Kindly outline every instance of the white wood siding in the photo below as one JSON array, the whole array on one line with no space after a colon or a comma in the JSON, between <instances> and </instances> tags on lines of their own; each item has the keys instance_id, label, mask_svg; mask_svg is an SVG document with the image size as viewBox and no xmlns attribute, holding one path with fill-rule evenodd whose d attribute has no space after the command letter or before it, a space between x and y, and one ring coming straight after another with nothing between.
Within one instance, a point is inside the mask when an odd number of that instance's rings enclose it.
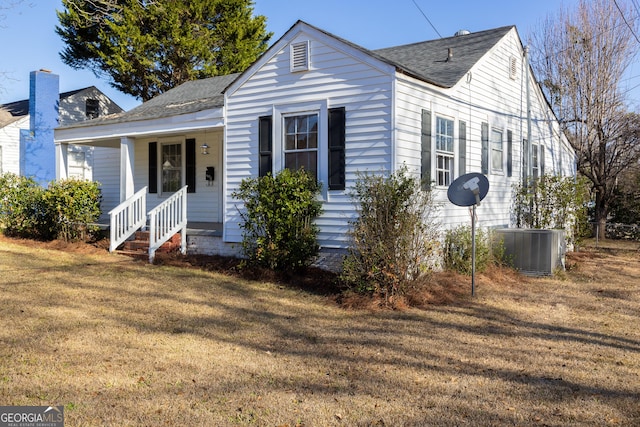
<instances>
[{"instance_id":1,"label":"white wood siding","mask_svg":"<svg viewBox=\"0 0 640 427\"><path fill-rule=\"evenodd\" d=\"M393 68L374 60L360 51L312 29L308 29L281 39L272 54L249 71L247 77L229 91L226 104L226 128L225 163L227 167L225 179L225 241L238 242L242 240L238 210L242 204L231 196L244 178L258 176L258 117L273 114L274 136L274 163L282 164L280 126L281 112L291 112L319 108L321 122L319 138L320 169L318 174L323 186L324 214L316 221L320 228L319 240L322 247L344 247L349 220L356 215L347 191L327 191L326 175L326 108L346 107L346 188L352 187L358 171L387 171L391 169L392 137L392 125ZM310 41L310 71L294 73L290 71L290 43Z\"/></svg>"},{"instance_id":2,"label":"white wood siding","mask_svg":"<svg viewBox=\"0 0 640 427\"><path fill-rule=\"evenodd\" d=\"M120 203L120 152L119 148L100 147L93 147L94 161L92 174L93 180L99 182L102 195L101 210L101 220L108 219L108 212Z\"/></svg>"},{"instance_id":3,"label":"white wood siding","mask_svg":"<svg viewBox=\"0 0 640 427\"><path fill-rule=\"evenodd\" d=\"M0 129L0 147L2 147L1 157L1 172L4 173L11 172L9 173L20 174L20 147L19 143L20 139L20 129L29 129L29 117L28 115Z\"/></svg>"},{"instance_id":4,"label":"white wood siding","mask_svg":"<svg viewBox=\"0 0 640 427\"><path fill-rule=\"evenodd\" d=\"M432 111L432 140L435 141L436 116L442 116L454 120L454 138L455 156L454 179L458 177L458 121L466 121L466 172L481 172L481 126L483 122L488 124L490 133L493 128L502 132L503 146L503 172L489 171L490 192L477 210L481 226L497 227L510 225L512 221L511 215L513 187L521 182L522 172L523 139L527 138L526 105L526 87L521 44L514 29L474 66L466 78L450 89L442 90L403 75L398 75L396 113L397 144L396 165L406 164L419 174L421 153L421 109ZM532 141L544 143L545 149L545 173L555 173L572 174L574 160L566 143L566 138L560 134L558 124L537 87L531 84L532 122ZM471 224L468 209L452 205L447 198L447 187L435 186L436 200L441 204L440 221L446 229L462 224ZM512 177L507 176L507 131L512 131ZM512 57L516 58L518 70L515 80L510 77L509 66ZM434 144L432 141L432 177L435 181L436 156ZM565 152L560 162L560 152Z\"/></svg>"}]
</instances>

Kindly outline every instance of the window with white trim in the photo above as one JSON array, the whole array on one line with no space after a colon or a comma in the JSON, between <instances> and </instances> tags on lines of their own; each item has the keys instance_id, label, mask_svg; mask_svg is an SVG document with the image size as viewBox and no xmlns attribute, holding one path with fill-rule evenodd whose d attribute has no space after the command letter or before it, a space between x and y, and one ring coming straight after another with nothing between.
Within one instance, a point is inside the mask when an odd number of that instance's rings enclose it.
<instances>
[{"instance_id":1,"label":"window with white trim","mask_svg":"<svg viewBox=\"0 0 640 427\"><path fill-rule=\"evenodd\" d=\"M182 148L180 143L176 143L174 144L163 144L161 150L161 187L163 193L172 193L178 191L182 186L182 176L183 172L182 155Z\"/></svg>"},{"instance_id":2,"label":"window with white trim","mask_svg":"<svg viewBox=\"0 0 640 427\"><path fill-rule=\"evenodd\" d=\"M453 176L454 164L454 121L441 117L436 117L436 133L435 137L436 147L436 185L441 186L447 186L451 184Z\"/></svg>"},{"instance_id":3,"label":"window with white trim","mask_svg":"<svg viewBox=\"0 0 640 427\"><path fill-rule=\"evenodd\" d=\"M490 146L491 168L492 172L496 172L501 173L504 171L503 158L504 160L503 154L504 150L503 143L503 132L500 130L492 129L490 139Z\"/></svg>"},{"instance_id":4,"label":"window with white trim","mask_svg":"<svg viewBox=\"0 0 640 427\"><path fill-rule=\"evenodd\" d=\"M318 178L318 114L314 113L312 114L284 116L284 130L283 134L284 140L284 167L293 170L303 169L311 173L314 177Z\"/></svg>"}]
</instances>

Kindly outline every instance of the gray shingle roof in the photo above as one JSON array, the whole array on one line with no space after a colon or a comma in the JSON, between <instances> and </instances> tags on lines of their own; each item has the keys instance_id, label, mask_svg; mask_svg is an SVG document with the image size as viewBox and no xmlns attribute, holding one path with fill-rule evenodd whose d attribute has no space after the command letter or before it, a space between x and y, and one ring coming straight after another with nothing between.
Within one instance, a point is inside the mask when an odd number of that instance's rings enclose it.
<instances>
[{"instance_id":1,"label":"gray shingle roof","mask_svg":"<svg viewBox=\"0 0 640 427\"><path fill-rule=\"evenodd\" d=\"M64 128L83 127L104 124L115 124L169 117L222 107L224 103L224 89L236 79L239 74L231 74L186 82L161 94L126 112L100 117L89 121L75 123Z\"/></svg>"},{"instance_id":2,"label":"gray shingle roof","mask_svg":"<svg viewBox=\"0 0 640 427\"><path fill-rule=\"evenodd\" d=\"M440 87L449 88L456 84L473 66L485 54L514 27L509 26L451 37L376 50L368 50L348 41L305 23L310 26L365 53L394 66L400 71ZM224 105L224 90L242 74L237 73L187 82L160 95L127 112L97 118L90 121L76 123L67 127L83 127L104 124L114 124L168 117L221 107ZM449 49L452 53L452 57L448 59Z\"/></svg>"},{"instance_id":3,"label":"gray shingle roof","mask_svg":"<svg viewBox=\"0 0 640 427\"><path fill-rule=\"evenodd\" d=\"M415 77L444 88L452 87L465 76L468 71L501 39L514 27L509 25L505 27L412 44L376 50L373 53ZM452 56L448 57L450 51Z\"/></svg>"}]
</instances>

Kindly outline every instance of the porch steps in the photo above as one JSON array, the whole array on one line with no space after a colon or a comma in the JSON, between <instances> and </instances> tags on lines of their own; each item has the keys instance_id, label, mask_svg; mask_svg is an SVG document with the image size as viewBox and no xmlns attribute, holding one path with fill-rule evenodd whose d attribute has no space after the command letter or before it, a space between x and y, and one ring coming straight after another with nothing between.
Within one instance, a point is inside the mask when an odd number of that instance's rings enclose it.
<instances>
[{"instance_id":1,"label":"porch steps","mask_svg":"<svg viewBox=\"0 0 640 427\"><path fill-rule=\"evenodd\" d=\"M149 231L137 231L135 234L133 239L125 241L117 251L115 252L137 258L148 258L149 242ZM162 253L176 252L180 250L181 240L181 234L177 233L171 237L171 239L163 244L156 252L164 252Z\"/></svg>"}]
</instances>

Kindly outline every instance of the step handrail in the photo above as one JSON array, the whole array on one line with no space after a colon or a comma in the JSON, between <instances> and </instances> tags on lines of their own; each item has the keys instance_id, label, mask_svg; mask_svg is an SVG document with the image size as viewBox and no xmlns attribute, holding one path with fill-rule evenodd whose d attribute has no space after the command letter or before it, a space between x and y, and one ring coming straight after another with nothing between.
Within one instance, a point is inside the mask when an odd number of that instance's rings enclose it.
<instances>
[{"instance_id":1,"label":"step handrail","mask_svg":"<svg viewBox=\"0 0 640 427\"><path fill-rule=\"evenodd\" d=\"M179 190L149 212L149 229L150 233L149 242L149 261L153 262L156 250L174 235L181 231L181 246L180 250L182 254L186 253L187 204L187 185Z\"/></svg>"},{"instance_id":2,"label":"step handrail","mask_svg":"<svg viewBox=\"0 0 640 427\"><path fill-rule=\"evenodd\" d=\"M110 222L110 242L109 251L112 252L138 230L146 225L146 198L147 188L146 186L129 198L117 206L109 212Z\"/></svg>"}]
</instances>

